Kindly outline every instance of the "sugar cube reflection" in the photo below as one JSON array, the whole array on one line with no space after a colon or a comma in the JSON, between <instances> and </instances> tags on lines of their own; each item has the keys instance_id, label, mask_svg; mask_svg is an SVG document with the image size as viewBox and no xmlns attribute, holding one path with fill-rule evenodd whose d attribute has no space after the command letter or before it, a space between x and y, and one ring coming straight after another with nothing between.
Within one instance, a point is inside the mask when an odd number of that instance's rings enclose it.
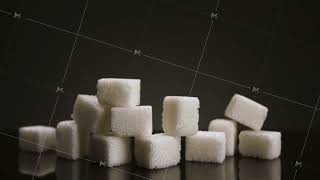
<instances>
[{"instance_id":1,"label":"sugar cube reflection","mask_svg":"<svg viewBox=\"0 0 320 180\"><path fill-rule=\"evenodd\" d=\"M246 158L247 159L241 159L239 162L239 176L240 180L281 180L281 162L280 158L266 161L267 160L262 160Z\"/></svg>"},{"instance_id":2,"label":"sugar cube reflection","mask_svg":"<svg viewBox=\"0 0 320 180\"><path fill-rule=\"evenodd\" d=\"M43 177L48 175L52 173L54 173L56 164L56 156L55 152L48 151L50 152L44 152L42 153L37 166L37 162L39 155L39 153L29 152L20 152L19 155L19 168L18 168L20 173L23 174L32 176L35 175L35 177ZM38 168L35 170L36 166Z\"/></svg>"}]
</instances>

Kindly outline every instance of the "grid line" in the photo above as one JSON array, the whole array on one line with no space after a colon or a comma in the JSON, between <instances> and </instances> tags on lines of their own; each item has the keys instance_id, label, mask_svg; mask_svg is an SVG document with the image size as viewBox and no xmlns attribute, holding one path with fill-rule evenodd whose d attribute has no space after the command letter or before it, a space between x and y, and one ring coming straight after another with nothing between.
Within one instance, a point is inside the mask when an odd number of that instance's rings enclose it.
<instances>
[{"instance_id":1,"label":"grid line","mask_svg":"<svg viewBox=\"0 0 320 180\"><path fill-rule=\"evenodd\" d=\"M211 20L210 26L208 31L206 37L203 48L201 54L200 59L199 59L196 71L194 75L193 81L189 92L189 96L191 96L193 89L197 76L197 74L198 74L202 59L203 59L203 56L206 49L207 43L209 39L211 32L213 24L213 22L215 21ZM214 33L214 28L213 31Z\"/></svg>"},{"instance_id":2,"label":"grid line","mask_svg":"<svg viewBox=\"0 0 320 180\"><path fill-rule=\"evenodd\" d=\"M141 55L149 59L164 63L173 66L183 69L187 70L194 73L197 71L195 70L178 64L162 59L146 54ZM225 82L229 84L244 88L246 89L250 89L250 87L233 81L228 80L218 76L198 71L198 74ZM79 38L80 37L90 40L109 46L122 50L128 53L133 53L133 50L121 47L117 45L93 38L85 35L79 34ZM287 98L280 96L270 92L262 91L262 93L279 99L285 101L290 102L295 104L313 109L315 109L315 107ZM52 28L71 34L76 35L76 33L65 30L48 24L37 21L31 19L27 19L32 22L33 22ZM318 107L317 110L320 110Z\"/></svg>"},{"instance_id":3,"label":"grid line","mask_svg":"<svg viewBox=\"0 0 320 180\"><path fill-rule=\"evenodd\" d=\"M47 138L47 136L46 134L42 143L41 149L39 155L37 159L36 165L33 173L32 180L34 179L36 171L38 167L39 162L43 151L43 147ZM58 95L55 102L50 118L48 125L49 126L50 126L55 112L57 105L57 104L59 100L60 96Z\"/></svg>"},{"instance_id":4,"label":"grid line","mask_svg":"<svg viewBox=\"0 0 320 180\"><path fill-rule=\"evenodd\" d=\"M12 15L12 13L7 11L3 10L0 9L0 12L8 15Z\"/></svg>"},{"instance_id":5,"label":"grid line","mask_svg":"<svg viewBox=\"0 0 320 180\"><path fill-rule=\"evenodd\" d=\"M82 15L81 19L77 32L72 48L68 61L66 68L64 72L63 79L62 78L62 82L63 84L66 78L67 73L69 68L70 63L73 56L73 54L78 38L82 25L84 17L85 16L88 4L88 0L86 0L86 3L83 14Z\"/></svg>"},{"instance_id":6,"label":"grid line","mask_svg":"<svg viewBox=\"0 0 320 180\"><path fill-rule=\"evenodd\" d=\"M212 28L214 21L212 18L209 28L209 29L207 33L203 48L201 52L201 55L199 59L197 67L193 80L189 93L189 96L191 96L195 82L198 74L199 70L204 54L205 51L207 46L207 43L209 39L211 32L211 30L213 35L214 33L214 32L216 25L215 25L212 30ZM218 0L216 7L215 6L215 11L212 13L217 13L220 3L220 0Z\"/></svg>"},{"instance_id":7,"label":"grid line","mask_svg":"<svg viewBox=\"0 0 320 180\"><path fill-rule=\"evenodd\" d=\"M229 84L248 89L252 88L251 87L232 81L223 78L218 76L206 73L199 71L198 74L225 82ZM149 59L164 63L183 69L187 70L194 73L196 72L196 70L168 61L146 54L141 55ZM263 94L279 99L285 101L289 102L305 107L313 109L315 109L315 107L296 101L282 96L277 95L273 93L262 91ZM133 50L128 49L117 45L100 40L84 35L83 35L79 33L79 37L81 37L90 40L112 47L117 48L124 51L129 53L133 53ZM28 18L25 19L27 20L34 23L35 23L54 29L70 34L74 35L78 35L76 33L45 23ZM320 110L320 108L316 108L316 110Z\"/></svg>"},{"instance_id":8,"label":"grid line","mask_svg":"<svg viewBox=\"0 0 320 180\"><path fill-rule=\"evenodd\" d=\"M156 61L164 63L190 71L195 73L191 89L189 94L191 94L198 73L199 74L208 77L226 82L230 84L248 89L250 89L250 87L228 80L212 75L198 71L202 60L203 53L202 53L196 70L192 69L167 61L157 58L154 57L150 55L143 55L143 56ZM59 28L27 18L26 19L26 20L46 26L50 28L53 28L76 36L72 50L69 59L64 76L63 81L64 81L74 49L78 36L87 39L106 45L117 48L124 51L131 53L133 52L132 50L124 48L96 39L83 35L79 34L80 28L82 23L82 19L79 28L77 33L76 33ZM302 158L302 156L310 131L315 114L318 109L318 105L320 96L318 97L317 104L315 107L302 103L283 97L264 91L262 91L263 94L279 99L285 101L293 103L297 105L303 106L305 107L314 109L313 116L310 122L308 130L304 144L302 150L300 158ZM6 11L0 10L0 12L10 15L13 13L11 13ZM217 12L217 7L219 6L220 0L218 0L218 1L216 9ZM52 117L51 116L49 124L51 123L51 121ZM59 97L58 95L57 99L56 104L59 98ZM212 24L213 20L210 26L210 30L212 25ZM205 48L204 46L203 51L204 53ZM40 153L39 159L41 155L41 153L41 151ZM52 115L53 117L54 112L54 110ZM43 146L41 150L42 152ZM44 141L43 144L44 146Z\"/></svg>"},{"instance_id":9,"label":"grid line","mask_svg":"<svg viewBox=\"0 0 320 180\"><path fill-rule=\"evenodd\" d=\"M143 54L144 57L154 60L164 63L183 69L196 73L197 71L195 70L187 67L168 61L146 54ZM262 93L284 101L286 101L302 106L313 109L315 109L315 107L287 98L271 93L266 91L262 91ZM228 80L217 76L206 73L199 71L198 72L198 74L208 77L223 81L232 85L238 86L243 88L250 89L250 87L245 85ZM115 45L114 44L99 40L85 35L79 34L78 35L81 37L90 40L119 49L129 53L133 53L133 50L132 50ZM55 29L61 31L74 35L76 35L78 34L73 32L54 26L38 21L28 18L26 18L26 20ZM317 110L320 110L320 109L317 108Z\"/></svg>"},{"instance_id":10,"label":"grid line","mask_svg":"<svg viewBox=\"0 0 320 180\"><path fill-rule=\"evenodd\" d=\"M80 23L78 29L77 34L74 41L70 54L67 65L65 69L62 81L62 85L64 82L66 77L67 71L68 71L71 60L74 50L78 37L78 35L80 31L82 24L87 8L88 4L88 0L86 0L85 8L84 8ZM60 95L57 91L57 97L52 111L48 126L51 126L51 124L53 117L55 113L56 107L60 97ZM32 180L34 180L36 171L37 171L38 165L41 158L41 156L43 151L43 147L42 145L40 152L39 156L38 156L35 168L33 173ZM47 135L46 135L44 139L43 144L44 145L46 141Z\"/></svg>"},{"instance_id":11,"label":"grid line","mask_svg":"<svg viewBox=\"0 0 320 180\"><path fill-rule=\"evenodd\" d=\"M299 158L299 162L303 161L302 160L306 145L308 140L312 125L313 121L314 120L318 105L319 104L320 96L318 96L317 102L315 107L316 107L313 112L313 114L309 124L305 139L303 145ZM294 172L293 179L294 180L296 179L297 174L299 170L297 167Z\"/></svg>"},{"instance_id":12,"label":"grid line","mask_svg":"<svg viewBox=\"0 0 320 180\"><path fill-rule=\"evenodd\" d=\"M300 155L300 159L302 159L304 151L305 151L305 147L307 143L308 139L311 129L313 121L315 117L316 112L316 108L313 112L312 118L309 124L307 133L305 139L302 150ZM319 103L320 97L319 95L317 101L317 102L315 107L317 108Z\"/></svg>"}]
</instances>

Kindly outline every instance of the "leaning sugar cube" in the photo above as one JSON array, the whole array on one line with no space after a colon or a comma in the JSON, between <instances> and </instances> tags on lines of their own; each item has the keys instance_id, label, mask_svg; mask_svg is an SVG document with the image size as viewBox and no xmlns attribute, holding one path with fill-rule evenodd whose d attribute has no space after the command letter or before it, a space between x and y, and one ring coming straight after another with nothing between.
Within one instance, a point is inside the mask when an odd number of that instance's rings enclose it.
<instances>
[{"instance_id":1,"label":"leaning sugar cube","mask_svg":"<svg viewBox=\"0 0 320 180\"><path fill-rule=\"evenodd\" d=\"M225 111L225 116L226 116L254 130L260 130L262 127L267 116L268 110L266 107L250 99L245 97L238 94L235 94L232 98L227 107Z\"/></svg>"},{"instance_id":2,"label":"leaning sugar cube","mask_svg":"<svg viewBox=\"0 0 320 180\"><path fill-rule=\"evenodd\" d=\"M80 138L78 129L77 125L75 121L62 121L58 123L57 128L57 155L60 157L74 160L80 157Z\"/></svg>"},{"instance_id":3,"label":"leaning sugar cube","mask_svg":"<svg viewBox=\"0 0 320 180\"><path fill-rule=\"evenodd\" d=\"M237 123L234 121L222 119L215 119L217 120L212 120L209 125L209 131L224 132L226 136L226 152L227 156L233 156L235 152L237 141L238 134L237 133Z\"/></svg>"},{"instance_id":4,"label":"leaning sugar cube","mask_svg":"<svg viewBox=\"0 0 320 180\"><path fill-rule=\"evenodd\" d=\"M112 136L94 135L92 135L90 139L89 159L98 162L103 162L108 167L116 166L126 164L130 162L131 161L130 138Z\"/></svg>"},{"instance_id":5,"label":"leaning sugar cube","mask_svg":"<svg viewBox=\"0 0 320 180\"><path fill-rule=\"evenodd\" d=\"M110 128L110 111L111 107L107 106L106 107L99 104L97 97L92 95L78 95L75 102L72 116L78 125L80 129L87 130L88 130L93 133L106 134L107 134Z\"/></svg>"},{"instance_id":6,"label":"leaning sugar cube","mask_svg":"<svg viewBox=\"0 0 320 180\"><path fill-rule=\"evenodd\" d=\"M225 133L223 132L201 131L200 130L197 134L192 136L186 137L186 152L185 157L187 161L191 161L208 162L222 163L224 160L226 156L226 140Z\"/></svg>"},{"instance_id":7,"label":"leaning sugar cube","mask_svg":"<svg viewBox=\"0 0 320 180\"><path fill-rule=\"evenodd\" d=\"M27 127L23 127L19 128L19 136L20 140L19 141L19 145L20 149L27 151L33 151L38 152L45 151L50 149L54 149L56 145L56 132L55 128L51 127L43 126L25 126Z\"/></svg>"},{"instance_id":8,"label":"leaning sugar cube","mask_svg":"<svg viewBox=\"0 0 320 180\"><path fill-rule=\"evenodd\" d=\"M118 106L123 107L131 106L135 106L140 104L140 79L126 79L106 78L102 78L104 79L99 79L97 85L97 96L100 103L104 105Z\"/></svg>"},{"instance_id":9,"label":"leaning sugar cube","mask_svg":"<svg viewBox=\"0 0 320 180\"><path fill-rule=\"evenodd\" d=\"M173 136L190 136L196 134L198 130L199 112L199 108L200 106L199 99L196 97L170 96L164 98L163 104L162 121L162 127L165 133L165 134Z\"/></svg>"},{"instance_id":10,"label":"leaning sugar cube","mask_svg":"<svg viewBox=\"0 0 320 180\"><path fill-rule=\"evenodd\" d=\"M111 110L111 129L114 134L119 136L132 137L140 137L151 136L152 134L152 107L150 106L137 106L133 107L113 107Z\"/></svg>"},{"instance_id":11,"label":"leaning sugar cube","mask_svg":"<svg viewBox=\"0 0 320 180\"><path fill-rule=\"evenodd\" d=\"M245 130L247 131L242 131L239 136L239 151L241 155L248 157L252 157L264 159L274 159L279 157L281 152L281 134L280 132L270 131L253 131Z\"/></svg>"},{"instance_id":12,"label":"leaning sugar cube","mask_svg":"<svg viewBox=\"0 0 320 180\"><path fill-rule=\"evenodd\" d=\"M181 146L181 138L177 137L168 136L162 133L160 134L155 134L147 138L135 138L135 158L137 162L137 165L149 169L157 169L164 168L175 165L179 163L181 158L180 154Z\"/></svg>"}]
</instances>

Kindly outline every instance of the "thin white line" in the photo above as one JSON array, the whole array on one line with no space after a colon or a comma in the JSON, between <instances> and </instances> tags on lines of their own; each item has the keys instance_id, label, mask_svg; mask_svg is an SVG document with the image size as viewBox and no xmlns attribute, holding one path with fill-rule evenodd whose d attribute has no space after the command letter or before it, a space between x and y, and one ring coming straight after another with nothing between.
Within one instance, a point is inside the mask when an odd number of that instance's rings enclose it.
<instances>
[{"instance_id":1,"label":"thin white line","mask_svg":"<svg viewBox=\"0 0 320 180\"><path fill-rule=\"evenodd\" d=\"M45 142L47 138L47 134L44 138L44 140L43 140L39 156L38 157L35 168L33 174L32 180L34 179L36 171L38 167L39 162L42 154ZM50 126L53 118L53 116L55 112L57 104L59 100L60 96L58 95L55 102L50 118L48 126Z\"/></svg>"},{"instance_id":2,"label":"thin white line","mask_svg":"<svg viewBox=\"0 0 320 180\"><path fill-rule=\"evenodd\" d=\"M101 43L112 47L117 48L121 50L123 50L127 52L132 53L133 51L129 49L123 48L119 46L109 43L96 39L83 35L79 34L80 37L85 38L90 40L95 41L99 43Z\"/></svg>"},{"instance_id":3,"label":"thin white line","mask_svg":"<svg viewBox=\"0 0 320 180\"><path fill-rule=\"evenodd\" d=\"M78 35L80 31L82 24L86 11L88 3L88 0L86 0L86 3L82 17L79 25L76 37L74 42L73 45L69 58L64 74L62 81L62 84L65 80L67 71L68 71L69 66L73 53L78 37ZM36 171L38 167L39 162L42 154L43 148L43 145L40 152L40 153L37 160L36 167L35 167L32 179L33 180L35 176ZM59 94L56 99L56 100L50 119L49 124L48 126L52 125L51 124L52 119L55 112L56 106L59 100L59 96L60 98ZM43 144L44 146L47 137L46 135L43 142Z\"/></svg>"},{"instance_id":4,"label":"thin white line","mask_svg":"<svg viewBox=\"0 0 320 180\"><path fill-rule=\"evenodd\" d=\"M301 160L305 149L305 145L306 146L309 135L312 125L316 112L316 109L318 106L320 98L320 96L318 96L317 102L313 113L311 121L310 121L307 133L305 139L302 150L300 156L300 158Z\"/></svg>"},{"instance_id":5,"label":"thin white line","mask_svg":"<svg viewBox=\"0 0 320 180\"><path fill-rule=\"evenodd\" d=\"M148 55L144 54L143 56L148 58L151 59L171 65L177 67L187 70L191 71L192 72L196 72L196 70L179 65L174 63L157 58L150 55ZM84 35L78 34L80 37L88 39L100 43L116 48L123 50L127 52L131 53L134 51L109 43L93 38L89 37ZM228 80L224 79L223 78L198 71L198 75L199 74L209 77L219 80L238 86L245 88L250 89L250 87ZM286 98L270 93L266 92L261 92L263 93L277 98L280 99L294 103L298 105L299 105L313 109L314 109L314 107ZM65 32L73 35L77 35L76 33L66 30L60 28L44 23L28 18L26 18L26 20L43 25L51 28ZM320 110L320 108L315 109L318 110Z\"/></svg>"},{"instance_id":6,"label":"thin white line","mask_svg":"<svg viewBox=\"0 0 320 180\"><path fill-rule=\"evenodd\" d=\"M250 89L250 87L245 85L240 84L235 82L224 79L217 76L215 76L205 73L199 71L198 73L205 76L220 80L234 85L242 87L248 89Z\"/></svg>"},{"instance_id":7,"label":"thin white line","mask_svg":"<svg viewBox=\"0 0 320 180\"><path fill-rule=\"evenodd\" d=\"M12 15L12 13L7 11L1 10L0 11L0 12L10 15Z\"/></svg>"},{"instance_id":8,"label":"thin white line","mask_svg":"<svg viewBox=\"0 0 320 180\"><path fill-rule=\"evenodd\" d=\"M199 61L197 67L196 72L193 79L192 85L189 92L189 96L191 96L194 85L196 80L200 65L201 65L201 63L205 50L206 50L207 42L210 36L212 28L213 22L213 20L211 20L210 26L206 36L205 42L203 47Z\"/></svg>"},{"instance_id":9,"label":"thin white line","mask_svg":"<svg viewBox=\"0 0 320 180\"><path fill-rule=\"evenodd\" d=\"M316 107L312 107L312 106L301 103L293 100L291 100L287 98L282 97L271 93L265 92L267 91L263 91L261 92L267 95L275 97L279 99L291 102L295 104L296 104L306 107L313 109L316 109Z\"/></svg>"},{"instance_id":10,"label":"thin white line","mask_svg":"<svg viewBox=\"0 0 320 180\"><path fill-rule=\"evenodd\" d=\"M167 171L167 168L166 168L164 173L163 178L162 180L165 180L166 175Z\"/></svg>"},{"instance_id":11,"label":"thin white line","mask_svg":"<svg viewBox=\"0 0 320 180\"><path fill-rule=\"evenodd\" d=\"M127 171L114 167L110 167L110 168L123 172L133 175L134 175L141 178L146 179L153 180L150 178L146 177L133 173Z\"/></svg>"},{"instance_id":12,"label":"thin white line","mask_svg":"<svg viewBox=\"0 0 320 180\"><path fill-rule=\"evenodd\" d=\"M199 61L197 67L196 72L193 79L192 85L189 92L189 96L191 96L194 85L198 74L199 70L202 60L205 50L206 50L207 42L210 36L211 32L211 30L214 34L214 29L212 30L213 20L211 20L210 26L206 36L205 42L203 47ZM217 11L220 3L220 0L218 0L217 4L215 8L215 11ZM214 27L215 29L215 26Z\"/></svg>"},{"instance_id":13,"label":"thin white line","mask_svg":"<svg viewBox=\"0 0 320 180\"><path fill-rule=\"evenodd\" d=\"M218 2L216 6L215 11L217 11L220 4L220 0L218 0Z\"/></svg>"},{"instance_id":14,"label":"thin white line","mask_svg":"<svg viewBox=\"0 0 320 180\"><path fill-rule=\"evenodd\" d=\"M143 54L143 56L148 58L151 59L164 63L177 67L184 69L189 71L196 72L195 70L182 66L168 61L163 60L159 58L154 57L146 54Z\"/></svg>"},{"instance_id":15,"label":"thin white line","mask_svg":"<svg viewBox=\"0 0 320 180\"><path fill-rule=\"evenodd\" d=\"M132 53L133 51L110 43L93 38L89 37L90 36L83 35L79 33L78 35L79 37L87 39L98 42L99 43L101 43L112 47L117 48L121 50L128 51L126 52ZM34 20L30 18L24 18L27 20L31 22L32 22L45 26L49 28L55 29L69 34L74 35L75 35L76 37L77 33L60 28L55 26L51 25L35 20Z\"/></svg>"},{"instance_id":16,"label":"thin white line","mask_svg":"<svg viewBox=\"0 0 320 180\"><path fill-rule=\"evenodd\" d=\"M294 173L293 180L295 180L298 170L296 169Z\"/></svg>"},{"instance_id":17,"label":"thin white line","mask_svg":"<svg viewBox=\"0 0 320 180\"><path fill-rule=\"evenodd\" d=\"M46 26L47 27L55 29L60 31L74 35L76 35L76 33L63 29L58 27L47 24L39 21L34 20L29 18L24 18L27 20L31 22Z\"/></svg>"},{"instance_id":18,"label":"thin white line","mask_svg":"<svg viewBox=\"0 0 320 180\"><path fill-rule=\"evenodd\" d=\"M86 0L86 4L83 12L79 26L77 32L76 37L73 44L71 52L69 58L64 74L62 81L62 83L64 83L66 76L66 75L68 71L69 67L73 54L75 47L79 34L79 33L81 29L82 24L86 11L88 4L88 0Z\"/></svg>"}]
</instances>

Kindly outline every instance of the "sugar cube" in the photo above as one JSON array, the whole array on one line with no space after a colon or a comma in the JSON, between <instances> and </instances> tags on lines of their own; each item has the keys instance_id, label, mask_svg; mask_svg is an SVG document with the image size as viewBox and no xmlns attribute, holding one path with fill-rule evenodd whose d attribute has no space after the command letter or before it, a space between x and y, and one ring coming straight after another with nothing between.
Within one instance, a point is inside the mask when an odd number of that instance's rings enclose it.
<instances>
[{"instance_id":1,"label":"sugar cube","mask_svg":"<svg viewBox=\"0 0 320 180\"><path fill-rule=\"evenodd\" d=\"M254 130L260 130L262 127L267 116L268 110L268 108L250 99L245 97L238 94L235 94L232 98L227 107L225 111L225 116L226 116Z\"/></svg>"},{"instance_id":2,"label":"sugar cube","mask_svg":"<svg viewBox=\"0 0 320 180\"><path fill-rule=\"evenodd\" d=\"M18 169L21 174L32 175L39 178L44 177L52 173L54 173L56 164L56 156L54 152L52 151L46 151L41 154L41 158L37 162L39 155L38 153L30 152L20 152L19 155L19 165Z\"/></svg>"},{"instance_id":3,"label":"sugar cube","mask_svg":"<svg viewBox=\"0 0 320 180\"><path fill-rule=\"evenodd\" d=\"M20 140L19 141L19 145L20 149L27 151L33 151L38 152L45 151L51 149L55 150L56 142L56 132L55 128L51 127L43 126L25 126L27 127L23 127L19 128L19 136Z\"/></svg>"},{"instance_id":4,"label":"sugar cube","mask_svg":"<svg viewBox=\"0 0 320 180\"><path fill-rule=\"evenodd\" d=\"M82 95L82 94L77 96L74 106L72 116L78 125L80 129L87 130L88 130L93 133L106 134L107 134L110 128L110 113L111 107L107 106L103 106L99 104L97 97L92 95Z\"/></svg>"},{"instance_id":5,"label":"sugar cube","mask_svg":"<svg viewBox=\"0 0 320 180\"><path fill-rule=\"evenodd\" d=\"M135 158L137 162L137 165L149 169L157 169L164 168L175 165L179 163L181 158L180 154L181 146L181 138L177 137L168 136L162 133L158 133L146 138L135 138Z\"/></svg>"},{"instance_id":6,"label":"sugar cube","mask_svg":"<svg viewBox=\"0 0 320 180\"><path fill-rule=\"evenodd\" d=\"M224 160L226 156L226 140L225 133L223 132L201 131L200 130L197 134L192 136L186 137L186 152L185 157L187 161L213 162L218 163L222 163Z\"/></svg>"},{"instance_id":7,"label":"sugar cube","mask_svg":"<svg viewBox=\"0 0 320 180\"><path fill-rule=\"evenodd\" d=\"M240 159L239 164L239 177L240 179L253 180L281 180L281 161L279 158L267 161L263 160L253 159L247 159L243 158L245 159Z\"/></svg>"},{"instance_id":8,"label":"sugar cube","mask_svg":"<svg viewBox=\"0 0 320 180\"><path fill-rule=\"evenodd\" d=\"M63 158L75 160L80 157L80 137L77 125L74 121L62 121L58 123L57 128L57 154L58 156Z\"/></svg>"},{"instance_id":9,"label":"sugar cube","mask_svg":"<svg viewBox=\"0 0 320 180\"><path fill-rule=\"evenodd\" d=\"M100 135L92 135L90 139L89 159L98 162L103 162L108 167L117 166L129 163L131 160L131 158L130 139L125 137L108 136Z\"/></svg>"},{"instance_id":10,"label":"sugar cube","mask_svg":"<svg viewBox=\"0 0 320 180\"><path fill-rule=\"evenodd\" d=\"M168 96L164 98L163 104L162 121L162 127L165 134L173 136L190 136L196 134L198 130L199 115L199 111L200 103L198 98L196 97L171 96Z\"/></svg>"},{"instance_id":11,"label":"sugar cube","mask_svg":"<svg viewBox=\"0 0 320 180\"><path fill-rule=\"evenodd\" d=\"M132 137L140 137L151 136L152 134L152 107L150 106L137 106L133 107L113 107L111 110L111 129L114 134L119 136Z\"/></svg>"},{"instance_id":12,"label":"sugar cube","mask_svg":"<svg viewBox=\"0 0 320 180\"><path fill-rule=\"evenodd\" d=\"M97 85L97 96L100 103L105 105L105 104L113 106L118 106L122 107L135 106L140 104L140 79L126 79L106 78L102 78L104 79L99 79Z\"/></svg>"},{"instance_id":13,"label":"sugar cube","mask_svg":"<svg viewBox=\"0 0 320 180\"><path fill-rule=\"evenodd\" d=\"M246 130L239 133L239 151L241 155L248 157L254 157L264 159L274 159L279 157L281 152L281 134L280 132L270 131L254 131Z\"/></svg>"},{"instance_id":14,"label":"sugar cube","mask_svg":"<svg viewBox=\"0 0 320 180\"><path fill-rule=\"evenodd\" d=\"M80 155L81 157L85 157L88 156L89 149L90 137L92 133L92 132L89 131L85 129L82 129L78 127L79 138L80 148Z\"/></svg>"},{"instance_id":15,"label":"sugar cube","mask_svg":"<svg viewBox=\"0 0 320 180\"><path fill-rule=\"evenodd\" d=\"M237 146L237 136L238 138L237 129L237 124L235 121L222 119L215 119L217 120L212 120L209 125L209 131L224 132L226 136L226 155L229 156L233 156L235 152L235 150Z\"/></svg>"}]
</instances>

